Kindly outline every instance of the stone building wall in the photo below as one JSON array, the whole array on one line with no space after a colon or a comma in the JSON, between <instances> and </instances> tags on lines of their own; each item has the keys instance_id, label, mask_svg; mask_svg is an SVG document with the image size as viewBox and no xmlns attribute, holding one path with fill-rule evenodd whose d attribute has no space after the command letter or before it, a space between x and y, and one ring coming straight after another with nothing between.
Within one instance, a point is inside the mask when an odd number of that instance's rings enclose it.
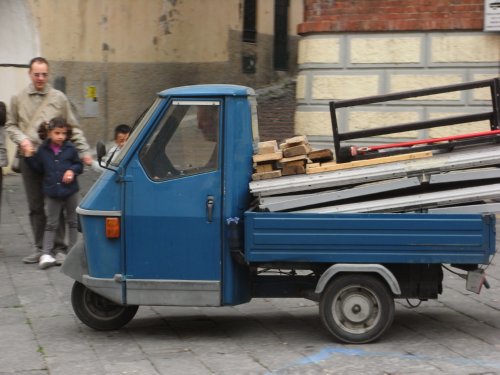
<instances>
[{"instance_id":1,"label":"stone building wall","mask_svg":"<svg viewBox=\"0 0 500 375\"><path fill-rule=\"evenodd\" d=\"M3 30L0 36L0 99L8 103L12 94L21 90L29 82L27 64L32 57L39 55L46 57L51 65L51 83L66 93L72 104L90 144L94 146L97 140L111 139L114 126L120 123L132 123L152 101L157 92L176 86L209 83L239 84L259 88L271 85L286 77L294 77L296 73L297 49L298 41L297 26L303 19L303 0L289 0L288 5L288 55L288 70L275 69L273 63L275 1L256 0L255 42L243 41L244 8L245 0L180 0L176 1L162 0L79 0L69 1L47 0L0 0L0 10ZM244 70L244 58L250 54L255 68L251 71Z\"/></svg>"}]
</instances>

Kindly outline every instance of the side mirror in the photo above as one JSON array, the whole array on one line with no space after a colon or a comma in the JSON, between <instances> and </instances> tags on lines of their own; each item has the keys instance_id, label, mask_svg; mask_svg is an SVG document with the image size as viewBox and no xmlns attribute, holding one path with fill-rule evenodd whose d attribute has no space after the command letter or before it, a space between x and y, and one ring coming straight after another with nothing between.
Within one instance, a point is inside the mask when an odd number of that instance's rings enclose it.
<instances>
[{"instance_id":1,"label":"side mirror","mask_svg":"<svg viewBox=\"0 0 500 375\"><path fill-rule=\"evenodd\" d=\"M104 143L100 141L98 141L96 145L97 159L100 166L102 166L101 163L102 159L106 154L106 147Z\"/></svg>"}]
</instances>

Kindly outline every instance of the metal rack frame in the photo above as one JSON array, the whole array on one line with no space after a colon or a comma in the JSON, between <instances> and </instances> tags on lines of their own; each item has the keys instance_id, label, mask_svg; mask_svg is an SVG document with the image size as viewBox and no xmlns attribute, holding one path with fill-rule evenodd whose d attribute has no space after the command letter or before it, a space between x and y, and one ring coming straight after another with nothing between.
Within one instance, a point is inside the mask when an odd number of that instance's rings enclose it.
<instances>
[{"instance_id":1,"label":"metal rack frame","mask_svg":"<svg viewBox=\"0 0 500 375\"><path fill-rule=\"evenodd\" d=\"M329 102L332 125L335 160L339 163L379 156L367 154L361 155L352 155L346 152L342 152L341 142L351 140L409 131L447 126L479 121L490 120L490 130L500 130L500 78L493 79L409 91L347 100L331 101ZM387 126L380 128L353 131L341 133L338 126L337 115L337 109L342 108L392 101L451 92L475 89L489 86L491 93L491 105L492 111L466 115ZM449 147L454 146L488 142L497 142L500 138L497 134L493 135L462 140L452 141L442 144L436 144L420 146L416 148L402 149L384 152L385 156L404 153Z\"/></svg>"}]
</instances>

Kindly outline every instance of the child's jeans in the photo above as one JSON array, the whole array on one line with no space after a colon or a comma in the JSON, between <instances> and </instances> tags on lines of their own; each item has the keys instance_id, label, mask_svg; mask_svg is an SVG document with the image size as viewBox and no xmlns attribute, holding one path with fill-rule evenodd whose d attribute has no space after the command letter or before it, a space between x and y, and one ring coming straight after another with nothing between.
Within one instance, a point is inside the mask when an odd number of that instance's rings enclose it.
<instances>
[{"instance_id":1,"label":"child's jeans","mask_svg":"<svg viewBox=\"0 0 500 375\"><path fill-rule=\"evenodd\" d=\"M61 212L64 209L66 217L66 222L68 226L69 243L68 250L76 243L78 233L77 230L77 217L76 210L78 203L78 193L76 193L64 199L45 197L45 208L47 219L45 227L43 242L43 248L42 250L44 254L52 254L56 232Z\"/></svg>"}]
</instances>

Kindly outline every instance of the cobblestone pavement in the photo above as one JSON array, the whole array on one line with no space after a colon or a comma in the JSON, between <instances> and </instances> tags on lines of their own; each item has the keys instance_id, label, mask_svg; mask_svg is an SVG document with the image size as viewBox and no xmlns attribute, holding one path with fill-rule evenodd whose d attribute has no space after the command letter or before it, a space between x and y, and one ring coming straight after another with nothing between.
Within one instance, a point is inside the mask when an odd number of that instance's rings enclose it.
<instances>
[{"instance_id":1,"label":"cobblestone pavement","mask_svg":"<svg viewBox=\"0 0 500 375\"><path fill-rule=\"evenodd\" d=\"M377 342L365 345L344 345L334 341L320 324L317 303L301 299L258 299L240 306L215 308L141 307L135 318L123 330L111 332L96 332L84 325L74 316L70 301L72 280L60 273L58 267L40 271L36 265L24 265L20 259L31 252L31 236L24 193L19 175L5 176L0 232L0 374L58 375L75 374L109 375L128 374L152 375L163 374L500 374L500 268L498 255L486 271L492 288L477 295L465 290L465 280L445 270L444 293L437 301L429 301L411 309L404 300L396 302L396 316L392 329ZM80 178L83 194L96 178L95 173L88 171Z\"/></svg>"}]
</instances>

